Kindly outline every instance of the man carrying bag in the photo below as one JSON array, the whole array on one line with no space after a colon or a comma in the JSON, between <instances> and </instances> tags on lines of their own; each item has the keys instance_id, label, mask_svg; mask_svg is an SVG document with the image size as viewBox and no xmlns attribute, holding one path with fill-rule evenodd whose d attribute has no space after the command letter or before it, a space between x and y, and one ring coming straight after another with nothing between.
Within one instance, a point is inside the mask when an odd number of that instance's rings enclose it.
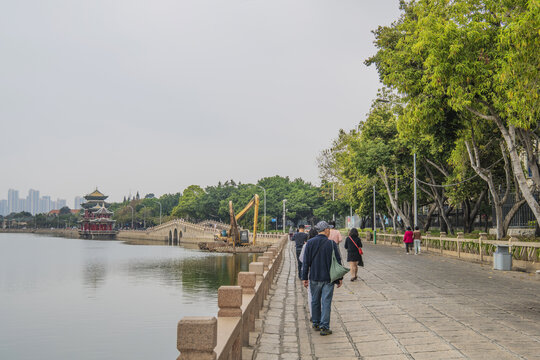
<instances>
[{"instance_id":1,"label":"man carrying bag","mask_svg":"<svg viewBox=\"0 0 540 360\"><path fill-rule=\"evenodd\" d=\"M331 267L333 267L332 274L335 278L335 269L341 265L341 258L339 250L336 243L328 239L331 226L326 221L322 221L314 225L319 234L312 238L307 242L305 250L305 260L302 264L302 276L303 284L306 288L310 284L312 296L312 317L313 329L319 331L321 336L332 334L329 325L330 319L331 305L335 283L339 289L342 284L342 274L340 278L331 280ZM332 266L333 257L338 261ZM341 267L341 273L348 271Z\"/></svg>"}]
</instances>

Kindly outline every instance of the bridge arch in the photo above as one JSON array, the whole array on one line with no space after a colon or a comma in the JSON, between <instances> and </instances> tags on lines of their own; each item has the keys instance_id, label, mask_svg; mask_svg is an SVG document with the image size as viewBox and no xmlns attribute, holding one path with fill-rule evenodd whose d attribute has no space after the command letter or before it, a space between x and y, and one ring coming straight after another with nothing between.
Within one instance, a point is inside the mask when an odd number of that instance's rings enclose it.
<instances>
[{"instance_id":1,"label":"bridge arch","mask_svg":"<svg viewBox=\"0 0 540 360\"><path fill-rule=\"evenodd\" d=\"M178 238L178 232L177 228L174 228L173 238L173 242L174 244L178 244L179 240L178 242L179 239Z\"/></svg>"},{"instance_id":2,"label":"bridge arch","mask_svg":"<svg viewBox=\"0 0 540 360\"><path fill-rule=\"evenodd\" d=\"M170 230L169 233L168 237L169 243L172 243L172 233Z\"/></svg>"}]
</instances>

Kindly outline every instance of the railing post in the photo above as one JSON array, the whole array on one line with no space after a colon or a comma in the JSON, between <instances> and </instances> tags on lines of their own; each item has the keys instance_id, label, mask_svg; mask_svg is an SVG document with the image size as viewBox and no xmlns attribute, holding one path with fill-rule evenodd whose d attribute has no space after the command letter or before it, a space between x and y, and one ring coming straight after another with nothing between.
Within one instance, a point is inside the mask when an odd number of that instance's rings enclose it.
<instances>
[{"instance_id":1,"label":"railing post","mask_svg":"<svg viewBox=\"0 0 540 360\"><path fill-rule=\"evenodd\" d=\"M238 284L242 289L242 294L255 294L256 278L256 273L254 272L239 272L238 275Z\"/></svg>"},{"instance_id":2,"label":"railing post","mask_svg":"<svg viewBox=\"0 0 540 360\"><path fill-rule=\"evenodd\" d=\"M177 349L181 352L177 360L215 360L217 356L214 350L217 344L217 319L214 317L185 317L179 321L177 329Z\"/></svg>"},{"instance_id":3,"label":"railing post","mask_svg":"<svg viewBox=\"0 0 540 360\"><path fill-rule=\"evenodd\" d=\"M479 245L480 261L483 262L483 241L486 241L487 239L487 233L480 233L479 236Z\"/></svg>"},{"instance_id":4,"label":"railing post","mask_svg":"<svg viewBox=\"0 0 540 360\"><path fill-rule=\"evenodd\" d=\"M258 261L263 263L264 267L264 271L268 271L269 270L269 266L270 258L269 258L266 256L262 256L258 258Z\"/></svg>"},{"instance_id":5,"label":"railing post","mask_svg":"<svg viewBox=\"0 0 540 360\"><path fill-rule=\"evenodd\" d=\"M440 240L439 238L440 246L440 253L443 254L443 249L442 240L443 242L442 238L446 237L446 232L440 232Z\"/></svg>"},{"instance_id":6,"label":"railing post","mask_svg":"<svg viewBox=\"0 0 540 360\"><path fill-rule=\"evenodd\" d=\"M273 264L272 263L274 259L274 252L270 251L267 251L263 253L263 257L264 256L269 258L269 264Z\"/></svg>"},{"instance_id":7,"label":"railing post","mask_svg":"<svg viewBox=\"0 0 540 360\"><path fill-rule=\"evenodd\" d=\"M218 314L218 318L229 317L238 317L240 322L240 329L238 334L237 334L230 351L228 359L241 359L242 345L242 336L243 332L242 325L242 290L241 286L221 286L218 290L218 305L219 309Z\"/></svg>"},{"instance_id":8,"label":"railing post","mask_svg":"<svg viewBox=\"0 0 540 360\"><path fill-rule=\"evenodd\" d=\"M242 315L241 305L242 305L242 286L221 286L218 290L218 305L219 309L218 313L218 317L241 317Z\"/></svg>"},{"instance_id":9,"label":"railing post","mask_svg":"<svg viewBox=\"0 0 540 360\"><path fill-rule=\"evenodd\" d=\"M258 302L257 301L255 292L256 280L256 274L253 272L238 272L238 285L242 287L242 293L243 297L246 302L244 309L242 329L243 335L243 345L249 345L249 332L255 330L255 319L259 312ZM251 304L251 306L247 306Z\"/></svg>"},{"instance_id":10,"label":"railing post","mask_svg":"<svg viewBox=\"0 0 540 360\"><path fill-rule=\"evenodd\" d=\"M460 258L460 251L461 253L460 244L460 239L464 239L464 233L462 232L458 232L457 235L457 239L458 239L456 243L457 245L458 258Z\"/></svg>"},{"instance_id":11,"label":"railing post","mask_svg":"<svg viewBox=\"0 0 540 360\"><path fill-rule=\"evenodd\" d=\"M251 262L249 265L249 272L254 272L256 275L256 279L257 281L261 281L263 280L264 268L264 263L260 262Z\"/></svg>"}]
</instances>

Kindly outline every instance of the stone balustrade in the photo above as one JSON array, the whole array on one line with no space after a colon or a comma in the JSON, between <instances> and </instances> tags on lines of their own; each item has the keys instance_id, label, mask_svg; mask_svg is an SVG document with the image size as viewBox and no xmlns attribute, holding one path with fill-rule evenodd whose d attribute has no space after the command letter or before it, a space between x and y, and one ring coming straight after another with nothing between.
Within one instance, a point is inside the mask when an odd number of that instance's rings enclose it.
<instances>
[{"instance_id":1,"label":"stone balustrade","mask_svg":"<svg viewBox=\"0 0 540 360\"><path fill-rule=\"evenodd\" d=\"M181 319L178 324L177 337L177 349L181 352L177 360L233 360L242 359L243 347L248 351L249 333L255 330L255 322L267 296L283 259L283 250L287 243L287 238L283 237L280 242L272 245L264 255L259 257L257 262L249 263L249 272L238 272L238 286L221 286L218 290L218 305L219 309L217 317L196 317L188 316Z\"/></svg>"}]
</instances>

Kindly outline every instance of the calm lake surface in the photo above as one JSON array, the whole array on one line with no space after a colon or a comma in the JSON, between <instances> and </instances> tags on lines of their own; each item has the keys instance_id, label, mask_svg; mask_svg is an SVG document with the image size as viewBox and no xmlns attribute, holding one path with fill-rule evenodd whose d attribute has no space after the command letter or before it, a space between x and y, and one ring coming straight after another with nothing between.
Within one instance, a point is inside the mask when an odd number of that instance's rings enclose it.
<instances>
[{"instance_id":1,"label":"calm lake surface","mask_svg":"<svg viewBox=\"0 0 540 360\"><path fill-rule=\"evenodd\" d=\"M179 354L176 348L176 323L184 316L215 316L217 312L217 290L219 286L235 284L238 271L246 271L254 255L242 254L233 255L204 253L194 249L155 243L148 245L118 241L101 241L70 239L29 234L12 234L0 233L0 359L20 360L25 359L175 359Z\"/></svg>"}]
</instances>

